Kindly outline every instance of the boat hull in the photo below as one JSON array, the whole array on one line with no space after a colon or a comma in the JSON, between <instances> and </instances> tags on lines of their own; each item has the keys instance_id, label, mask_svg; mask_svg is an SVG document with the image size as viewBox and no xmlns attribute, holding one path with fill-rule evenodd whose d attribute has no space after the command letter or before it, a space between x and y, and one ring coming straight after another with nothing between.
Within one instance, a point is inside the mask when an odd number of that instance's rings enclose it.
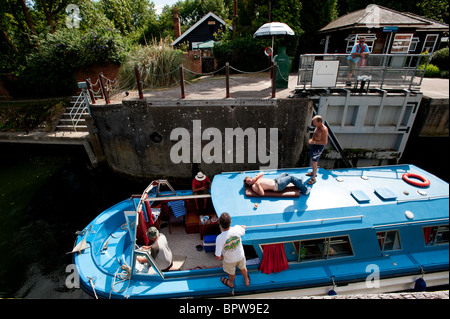
<instances>
[{"instance_id":1,"label":"boat hull","mask_svg":"<svg viewBox=\"0 0 450 319\"><path fill-rule=\"evenodd\" d=\"M151 203L161 201L193 199L191 191L181 191L174 194L152 194L150 185L140 198L133 197L123 201L105 211L92 221L78 237L75 246L85 241L87 247L73 255L82 288L95 297L110 298L190 298L242 296L246 298L253 297L291 297L309 295L326 295L333 291L338 294L374 294L403 291L414 289L418 280L423 279L428 287L448 285L449 277L448 215L449 211L448 184L412 165L349 170L319 171L322 180L317 181L310 195L292 199L247 198L241 190L232 197L222 190L242 187L243 173L225 173L214 178L211 196L216 212L229 211L234 224L247 226L246 234L242 238L243 245L252 248L260 261L264 258L263 247L267 245L283 243L289 268L280 272L260 270L261 263L247 266L251 280L250 287L245 286L244 279L238 270L234 290L222 284L220 278L227 276L221 267L170 271L166 273L156 271L141 273L136 270L135 251L138 214L144 201ZM425 190L405 183L401 178L405 171L424 175L432 182ZM305 260L300 253L303 243L324 242L321 247L321 257ZM336 256L327 248L336 238L344 241L345 245L335 247L345 250L343 254ZM304 175L308 169L289 170L291 174ZM384 241L392 240L392 247L385 250ZM430 232L439 237L439 242L429 239ZM170 239L168 245L177 245L175 239ZM385 192L388 185L393 192ZM357 197L363 192L366 197ZM279 171L271 173L274 177Z\"/></svg>"}]
</instances>

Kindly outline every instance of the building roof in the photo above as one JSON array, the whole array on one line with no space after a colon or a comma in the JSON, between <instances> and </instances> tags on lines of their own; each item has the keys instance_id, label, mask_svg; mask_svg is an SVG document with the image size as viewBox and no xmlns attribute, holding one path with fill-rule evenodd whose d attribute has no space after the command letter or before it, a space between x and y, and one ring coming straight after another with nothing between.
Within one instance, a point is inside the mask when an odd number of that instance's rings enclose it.
<instances>
[{"instance_id":1,"label":"building roof","mask_svg":"<svg viewBox=\"0 0 450 319\"><path fill-rule=\"evenodd\" d=\"M210 17L212 17L218 21L220 23L224 25L226 24L226 22L212 12L210 12L198 21L191 27L186 31L179 37L172 42L172 44L173 46L179 43L184 38L199 26L206 20ZM231 26L230 29L232 29Z\"/></svg>"},{"instance_id":2,"label":"building roof","mask_svg":"<svg viewBox=\"0 0 450 319\"><path fill-rule=\"evenodd\" d=\"M363 9L358 10L338 18L330 23L318 31L321 32L333 31L357 28L378 28L386 26L412 27L417 29L436 30L448 30L449 26L446 24L413 14L409 13L400 12L384 7L372 4Z\"/></svg>"}]
</instances>

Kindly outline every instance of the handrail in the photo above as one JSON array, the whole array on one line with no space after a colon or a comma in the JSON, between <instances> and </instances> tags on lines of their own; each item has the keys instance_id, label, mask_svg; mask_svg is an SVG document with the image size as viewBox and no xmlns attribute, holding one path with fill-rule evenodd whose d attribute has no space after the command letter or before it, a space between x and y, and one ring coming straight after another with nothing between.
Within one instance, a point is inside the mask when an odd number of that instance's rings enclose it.
<instances>
[{"instance_id":1,"label":"handrail","mask_svg":"<svg viewBox=\"0 0 450 319\"><path fill-rule=\"evenodd\" d=\"M84 111L87 110L90 114L89 110L86 93L85 89L82 89L82 91L79 95L77 99L71 109L69 113L70 119L71 119L74 130L76 131L78 124L82 118Z\"/></svg>"},{"instance_id":2,"label":"handrail","mask_svg":"<svg viewBox=\"0 0 450 319\"><path fill-rule=\"evenodd\" d=\"M442 199L449 198L449 195L436 195L434 196L426 196L417 198L405 199L399 199L397 200L397 204L399 203L403 203L417 201L424 201L429 200Z\"/></svg>"},{"instance_id":3,"label":"handrail","mask_svg":"<svg viewBox=\"0 0 450 319\"><path fill-rule=\"evenodd\" d=\"M361 219L365 217L364 215L356 215L354 216L339 217L331 218L316 219L312 220L300 221L281 223L269 224L262 225L246 226L246 229L253 228L258 228L275 226L277 227L281 225L288 225L304 223L319 222L329 221L336 220L343 220L348 219L361 218Z\"/></svg>"},{"instance_id":4,"label":"handrail","mask_svg":"<svg viewBox=\"0 0 450 319\"><path fill-rule=\"evenodd\" d=\"M143 199L143 201L153 201L151 202L160 201L165 201L179 200L192 199L196 198L198 199L207 198L211 198L211 195L209 194L199 194L197 195L191 195L173 196L169 196L151 197Z\"/></svg>"},{"instance_id":5,"label":"handrail","mask_svg":"<svg viewBox=\"0 0 450 319\"><path fill-rule=\"evenodd\" d=\"M374 226L374 228L388 227L395 226L403 225L418 224L423 223L436 222L447 221L450 219L448 218L441 218L439 219L433 219L418 221L404 222L388 224L378 225Z\"/></svg>"}]
</instances>

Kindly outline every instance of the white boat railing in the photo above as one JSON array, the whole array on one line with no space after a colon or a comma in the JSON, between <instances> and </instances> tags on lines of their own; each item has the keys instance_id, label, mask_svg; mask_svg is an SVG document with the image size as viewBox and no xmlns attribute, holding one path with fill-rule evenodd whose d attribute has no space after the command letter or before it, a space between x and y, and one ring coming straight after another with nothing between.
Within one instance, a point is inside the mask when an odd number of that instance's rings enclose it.
<instances>
[{"instance_id":1,"label":"white boat railing","mask_svg":"<svg viewBox=\"0 0 450 319\"><path fill-rule=\"evenodd\" d=\"M373 227L376 228L389 227L403 225L408 225L424 223L431 223L438 222L447 221L450 219L448 218L443 218L439 219L435 219L416 221L404 222L389 224L377 225Z\"/></svg>"}]
</instances>

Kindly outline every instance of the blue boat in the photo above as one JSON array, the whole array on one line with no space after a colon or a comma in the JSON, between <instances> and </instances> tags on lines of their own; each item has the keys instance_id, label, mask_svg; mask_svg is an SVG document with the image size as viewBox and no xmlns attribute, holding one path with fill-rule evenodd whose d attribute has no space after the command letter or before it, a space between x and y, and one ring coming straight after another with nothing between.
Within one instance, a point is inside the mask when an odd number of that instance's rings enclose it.
<instances>
[{"instance_id":1,"label":"blue boat","mask_svg":"<svg viewBox=\"0 0 450 319\"><path fill-rule=\"evenodd\" d=\"M96 297L115 298L240 297L285 297L289 296L391 292L445 285L449 283L449 184L437 177L413 165L396 165L392 166L328 170L320 168L316 181L309 195L288 194L284 197L250 196L243 186L244 176L257 176L257 171L222 173L214 177L210 195L193 195L191 190L175 191L165 180L153 181L142 194L122 201L100 214L76 238L73 254L82 288ZM155 223L170 202L187 203L196 197L210 198L216 213L229 212L233 225L246 225L246 233L242 238L248 260L254 261L247 266L251 280L250 286L246 287L242 276L238 270L233 290L220 283L220 278L226 275L220 267L162 272L149 253L140 249L143 232L150 222ZM306 179L307 168L266 170L264 177L274 178L283 172ZM144 270L136 260L137 255L148 259L149 268ZM172 248L178 244L175 237L168 242ZM163 192L163 185L170 188Z\"/></svg>"}]
</instances>

